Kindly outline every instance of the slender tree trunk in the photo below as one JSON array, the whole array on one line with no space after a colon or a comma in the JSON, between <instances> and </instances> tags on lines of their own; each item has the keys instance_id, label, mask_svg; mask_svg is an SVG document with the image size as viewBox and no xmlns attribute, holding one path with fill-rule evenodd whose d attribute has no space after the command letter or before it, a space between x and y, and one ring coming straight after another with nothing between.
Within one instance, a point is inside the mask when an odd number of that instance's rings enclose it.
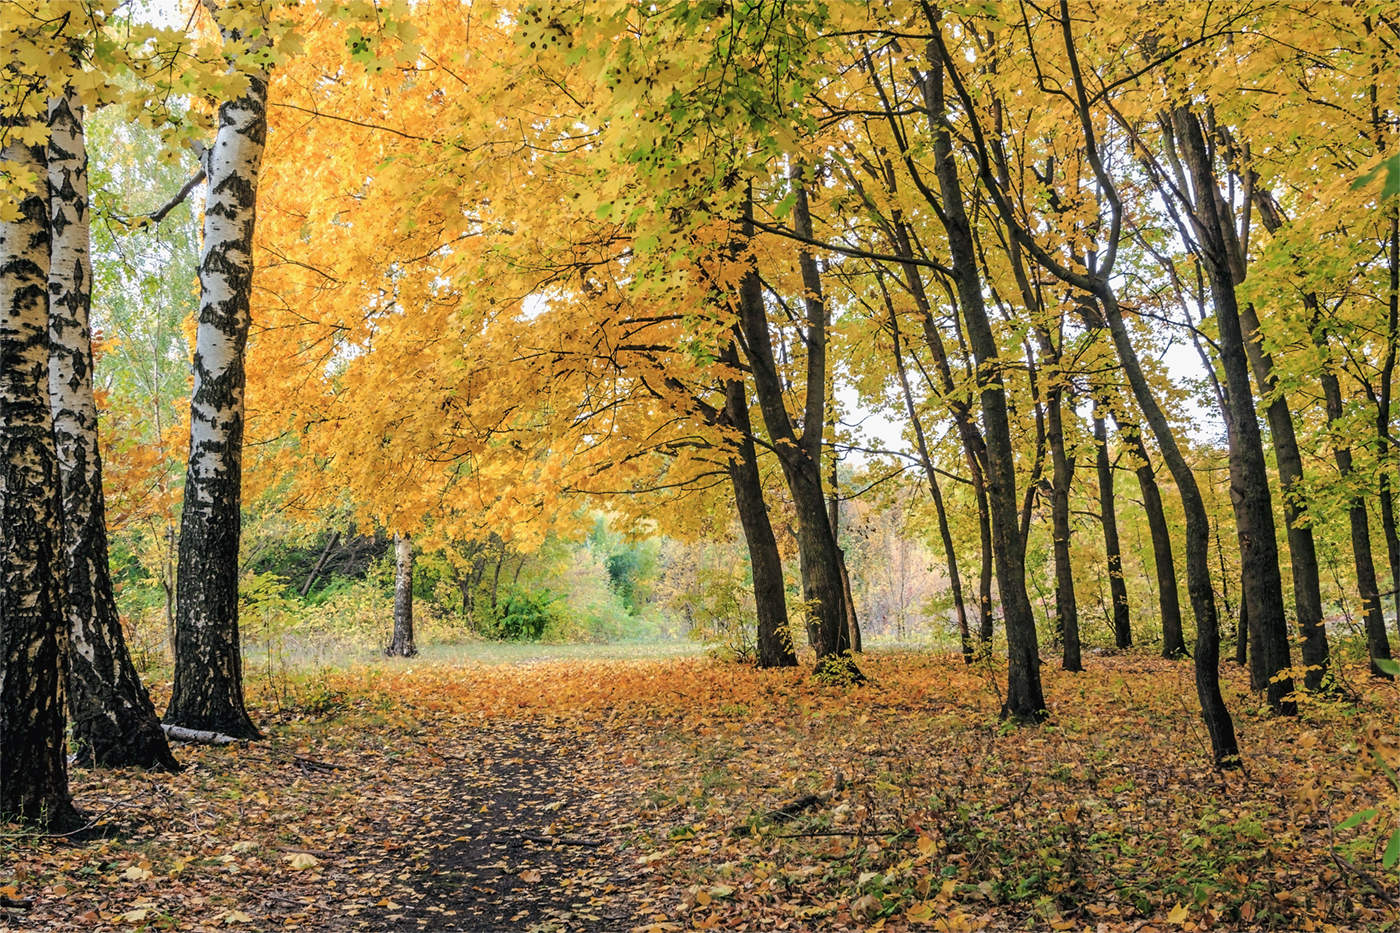
<instances>
[{"instance_id":1,"label":"slender tree trunk","mask_svg":"<svg viewBox=\"0 0 1400 933\"><path fill-rule=\"evenodd\" d=\"M340 537L340 533L337 529L329 536L316 561L299 591L299 595L304 598L308 596L315 582L321 574Z\"/></svg>"},{"instance_id":2,"label":"slender tree trunk","mask_svg":"<svg viewBox=\"0 0 1400 933\"><path fill-rule=\"evenodd\" d=\"M1392 454L1390 428L1392 416L1393 383L1400 340L1400 207L1392 207L1390 215L1389 247L1387 256L1388 272L1388 302L1386 352L1379 376L1379 396L1377 406L1378 457L1380 472L1378 488L1380 515L1387 552L1396 617L1396 631L1400 634L1400 534L1397 530L1391 475Z\"/></svg>"},{"instance_id":3,"label":"slender tree trunk","mask_svg":"<svg viewBox=\"0 0 1400 933\"><path fill-rule=\"evenodd\" d=\"M1153 467L1138 425L1116 416L1117 430L1137 462L1135 471L1149 527L1154 557L1154 568L1158 584L1158 595L1163 637L1162 656L1168 659L1184 658L1187 654L1182 623L1172 541Z\"/></svg>"},{"instance_id":4,"label":"slender tree trunk","mask_svg":"<svg viewBox=\"0 0 1400 933\"><path fill-rule=\"evenodd\" d=\"M108 767L132 766L178 770L153 705L131 661L122 630L110 577L89 321L92 276L89 249L87 157L80 104L71 93L50 102L48 160L52 238L49 280L49 391L61 477L67 581L67 616L71 632L69 704L77 762Z\"/></svg>"},{"instance_id":5,"label":"slender tree trunk","mask_svg":"<svg viewBox=\"0 0 1400 933\"><path fill-rule=\"evenodd\" d=\"M1055 590L1057 625L1063 639L1062 668L1067 671L1083 671L1077 608L1070 544L1070 505L1069 498L1073 467L1065 451L1063 416L1063 391L1060 385L1052 384L1046 391L1047 438L1052 458L1052 511L1053 557L1056 578ZM1046 377L1053 381L1057 376L1052 372Z\"/></svg>"},{"instance_id":6,"label":"slender tree trunk","mask_svg":"<svg viewBox=\"0 0 1400 933\"><path fill-rule=\"evenodd\" d=\"M757 618L757 664L763 668L790 667L798 665L785 603L785 587L780 557L764 497L753 438L746 385L743 379L729 379L725 385L725 421L739 433L737 448L730 456L727 467L750 559ZM732 342L724 355L728 363L737 363L737 354Z\"/></svg>"},{"instance_id":7,"label":"slender tree trunk","mask_svg":"<svg viewBox=\"0 0 1400 933\"><path fill-rule=\"evenodd\" d=\"M1322 688L1330 667L1330 652L1324 627L1317 552L1304 501L1304 474L1290 407L1279 386L1271 354L1262 348L1259 321L1254 307L1247 303L1238 309L1246 353L1262 397L1268 400L1266 410L1279 478L1285 518L1296 616L1301 635L1301 655L1306 669L1304 680L1306 689L1316 691Z\"/></svg>"},{"instance_id":8,"label":"slender tree trunk","mask_svg":"<svg viewBox=\"0 0 1400 933\"><path fill-rule=\"evenodd\" d=\"M392 637L384 652L386 656L412 657L418 654L414 641L413 618L413 565L414 561L411 535L395 534L393 538L395 553L395 586Z\"/></svg>"},{"instance_id":9,"label":"slender tree trunk","mask_svg":"<svg viewBox=\"0 0 1400 933\"><path fill-rule=\"evenodd\" d=\"M1348 504L1348 515L1361 615L1366 636L1372 676L1390 678L1376 665L1375 659L1391 659L1391 649L1384 621L1377 577L1372 554L1368 514L1365 501L1359 490L1354 490ZM1329 427L1333 429L1333 455L1342 483L1350 483L1353 479L1353 461L1351 448L1341 439L1346 436L1343 424L1344 404L1339 379L1329 366L1323 365L1321 376ZM1312 330L1313 343L1320 349L1326 350L1327 339L1315 313Z\"/></svg>"},{"instance_id":10,"label":"slender tree trunk","mask_svg":"<svg viewBox=\"0 0 1400 933\"><path fill-rule=\"evenodd\" d=\"M1198 119L1187 108L1178 108L1172 112L1172 129L1189 171L1196 196L1199 254L1208 279L1219 333L1219 352L1234 426L1230 434L1231 496L1240 548L1244 593L1253 645L1250 667L1252 688L1266 693L1271 708L1277 713L1294 714L1297 706L1289 698L1295 688L1287 671L1291 665L1271 493L1252 389L1230 258L1232 246L1226 232L1234 230L1224 208Z\"/></svg>"},{"instance_id":11,"label":"slender tree trunk","mask_svg":"<svg viewBox=\"0 0 1400 933\"><path fill-rule=\"evenodd\" d=\"M0 479L0 820L19 819L53 831L66 831L82 824L69 794L65 734L66 667L70 636L64 609L65 592L60 479L48 393L48 284L50 249L44 146L24 144L16 138L34 124L28 119L12 118L0 124L5 140L0 159L42 181L18 202L14 219L0 219L0 436L3 464Z\"/></svg>"},{"instance_id":12,"label":"slender tree trunk","mask_svg":"<svg viewBox=\"0 0 1400 933\"><path fill-rule=\"evenodd\" d=\"M1096 411L1093 418L1093 427L1096 444L1096 468L1100 497L1101 522L1103 530L1113 612L1112 625L1116 647L1123 650L1132 646L1132 640L1128 599L1123 573L1120 544L1117 525L1113 471L1108 449L1106 424L1102 415Z\"/></svg>"},{"instance_id":13,"label":"slender tree trunk","mask_svg":"<svg viewBox=\"0 0 1400 933\"><path fill-rule=\"evenodd\" d=\"M785 476L797 518L797 539L805 602L811 614L810 630L819 673L860 680L862 676L851 659L849 635L839 560L829 522L820 470L819 453L825 413L818 411L814 422L810 404L802 436L798 435L787 411L782 382L777 370L757 268L751 265L740 281L739 320L748 353L759 408ZM808 289L808 301L821 303L820 292L805 282L816 269L809 269L804 259L804 282ZM825 397L823 376L814 386L810 366L807 391ZM798 210L805 213L805 196L799 188ZM745 216L745 235L752 235L751 219ZM813 329L812 309L809 304L809 331Z\"/></svg>"},{"instance_id":14,"label":"slender tree trunk","mask_svg":"<svg viewBox=\"0 0 1400 933\"><path fill-rule=\"evenodd\" d=\"M1194 662L1195 683L1204 721L1210 737L1214 761L1218 767L1238 767L1239 753L1232 719L1224 703L1219 684L1219 634L1214 592L1209 569L1209 521L1195 476L1181 452L1165 415L1155 399L1132 344L1113 290L1107 282L1101 282L1097 294L1124 373L1177 486L1185 515L1185 531L1187 586L1197 626Z\"/></svg>"},{"instance_id":15,"label":"slender tree trunk","mask_svg":"<svg viewBox=\"0 0 1400 933\"><path fill-rule=\"evenodd\" d=\"M852 651L857 654L863 651L860 624L855 612L853 596L845 552L840 545L840 506L838 464L834 450L829 475L830 494L828 500L828 518L840 565L840 573L845 604L848 634Z\"/></svg>"},{"instance_id":16,"label":"slender tree trunk","mask_svg":"<svg viewBox=\"0 0 1400 933\"><path fill-rule=\"evenodd\" d=\"M1047 716L1040 678L1040 662L1034 617L1025 584L1024 541L1020 534L1013 451L1005 394L996 342L986 310L969 220L964 208L944 102L943 71L940 63L925 80L926 107L933 129L933 157L944 209L942 220L947 235L957 291L970 348L975 358L987 452L985 467L991 523L992 546L1008 644L1008 688L1002 712L1005 717L1036 722Z\"/></svg>"},{"instance_id":17,"label":"slender tree trunk","mask_svg":"<svg viewBox=\"0 0 1400 933\"><path fill-rule=\"evenodd\" d=\"M972 663L974 654L969 623L955 548L936 470L931 459L921 421L916 408L903 356L902 341L893 302L887 301L894 362L901 389L907 415L914 433L917 454L925 475L935 509L958 626L962 656L966 664Z\"/></svg>"},{"instance_id":18,"label":"slender tree trunk","mask_svg":"<svg viewBox=\"0 0 1400 933\"><path fill-rule=\"evenodd\" d=\"M249 326L253 266L252 248L258 175L265 141L267 78L250 74L246 95L221 105L215 142L207 157L208 187L200 268L200 304L196 334L190 448L180 532L174 684L166 723L247 738L259 737L244 705L238 607L242 443L244 424L244 354Z\"/></svg>"}]
</instances>

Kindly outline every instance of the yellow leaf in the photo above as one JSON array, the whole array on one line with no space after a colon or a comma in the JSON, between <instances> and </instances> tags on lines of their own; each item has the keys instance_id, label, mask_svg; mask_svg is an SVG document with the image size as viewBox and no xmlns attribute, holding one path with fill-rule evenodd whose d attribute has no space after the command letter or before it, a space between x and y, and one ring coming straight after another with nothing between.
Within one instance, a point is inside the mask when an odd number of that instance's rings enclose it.
<instances>
[{"instance_id":1,"label":"yellow leaf","mask_svg":"<svg viewBox=\"0 0 1400 933\"><path fill-rule=\"evenodd\" d=\"M319 860L314 856L308 853L295 853L287 858L289 867L295 870L303 870L313 868L319 864Z\"/></svg>"},{"instance_id":2,"label":"yellow leaf","mask_svg":"<svg viewBox=\"0 0 1400 933\"><path fill-rule=\"evenodd\" d=\"M223 915L222 921L227 925L243 924L252 922L253 918L248 914L238 910L232 910Z\"/></svg>"},{"instance_id":3,"label":"yellow leaf","mask_svg":"<svg viewBox=\"0 0 1400 933\"><path fill-rule=\"evenodd\" d=\"M1187 907L1178 903L1169 913L1167 917L1167 922L1172 924L1179 925L1185 922L1189 915L1189 911Z\"/></svg>"}]
</instances>

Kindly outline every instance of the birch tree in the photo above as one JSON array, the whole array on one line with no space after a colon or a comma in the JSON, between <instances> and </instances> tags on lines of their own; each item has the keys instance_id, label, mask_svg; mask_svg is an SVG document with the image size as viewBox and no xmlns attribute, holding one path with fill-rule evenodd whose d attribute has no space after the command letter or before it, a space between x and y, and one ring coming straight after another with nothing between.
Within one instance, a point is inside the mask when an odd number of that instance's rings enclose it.
<instances>
[{"instance_id":1,"label":"birch tree","mask_svg":"<svg viewBox=\"0 0 1400 933\"><path fill-rule=\"evenodd\" d=\"M259 734L244 706L238 612L238 576L245 376L244 355L251 318L252 249L258 176L266 137L267 73L248 73L244 94L221 104L214 143L204 156L207 190L199 275L200 300L193 361L190 443L179 544L176 603L174 688L164 720L170 724L255 739ZM229 44L243 41L238 28L223 27L223 36Z\"/></svg>"},{"instance_id":2,"label":"birch tree","mask_svg":"<svg viewBox=\"0 0 1400 933\"><path fill-rule=\"evenodd\" d=\"M0 123L0 160L18 177L29 177L33 188L14 202L0 201L0 818L17 818L55 830L66 830L82 823L68 792L65 699L69 635L63 608L64 592L59 474L47 388L49 235L45 190L44 124L36 117L17 116Z\"/></svg>"},{"instance_id":3,"label":"birch tree","mask_svg":"<svg viewBox=\"0 0 1400 933\"><path fill-rule=\"evenodd\" d=\"M50 229L48 389L61 477L67 583L67 615L71 638L69 707L78 762L96 765L178 769L149 697L133 665L123 636L110 574L90 330L92 268L90 253L87 155L82 107L71 90L49 103L50 138L47 153Z\"/></svg>"}]
</instances>

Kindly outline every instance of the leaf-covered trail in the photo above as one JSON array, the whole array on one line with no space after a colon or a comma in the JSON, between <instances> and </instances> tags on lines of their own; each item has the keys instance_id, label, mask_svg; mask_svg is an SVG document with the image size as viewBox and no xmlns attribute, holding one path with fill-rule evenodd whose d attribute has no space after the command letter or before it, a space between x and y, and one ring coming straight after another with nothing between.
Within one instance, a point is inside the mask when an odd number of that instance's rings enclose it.
<instances>
[{"instance_id":1,"label":"leaf-covered trail","mask_svg":"<svg viewBox=\"0 0 1400 933\"><path fill-rule=\"evenodd\" d=\"M701 660L574 661L508 665L393 663L321 672L263 693L257 715L269 739L245 747L181 749L181 775L77 772L77 801L106 837L77 843L12 836L0 839L0 894L33 900L28 910L0 910L0 931L486 930L678 933L682 930L1021 930L1383 930L1400 923L1400 886L1379 860L1399 805L1376 761L1400 764L1395 685L1375 684L1352 666L1346 676L1367 695L1355 703L1306 703L1297 721L1267 716L1232 665L1226 683L1249 761L1246 772L1215 772L1191 696L1191 666L1133 654L1092 658L1085 674L1045 670L1053 717L1044 727L1009 729L997 720L1001 672L946 656L869 654L860 663L872 682L856 690L815 684L806 670L766 672ZM785 803L816 800L786 823L764 817ZM1379 822L1336 828L1366 806L1380 809Z\"/></svg>"},{"instance_id":2,"label":"leaf-covered trail","mask_svg":"<svg viewBox=\"0 0 1400 933\"><path fill-rule=\"evenodd\" d=\"M637 893L628 889L636 874L631 859L622 851L635 827L635 786L615 759L598 757L614 746L599 735L544 729L528 723L494 723L489 727L460 734L454 743L436 748L434 766L408 774L401 792L381 798L385 816L369 835L387 842L370 850L351 841L338 863L347 875L345 911L363 930L564 931L610 931L632 927Z\"/></svg>"}]
</instances>

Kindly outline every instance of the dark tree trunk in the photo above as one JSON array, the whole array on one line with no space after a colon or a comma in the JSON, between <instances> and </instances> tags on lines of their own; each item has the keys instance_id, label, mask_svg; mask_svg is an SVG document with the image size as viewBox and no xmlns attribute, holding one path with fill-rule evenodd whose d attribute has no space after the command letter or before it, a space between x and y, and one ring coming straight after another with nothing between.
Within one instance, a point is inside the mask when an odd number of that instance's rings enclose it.
<instances>
[{"instance_id":1,"label":"dark tree trunk","mask_svg":"<svg viewBox=\"0 0 1400 933\"><path fill-rule=\"evenodd\" d=\"M1389 659L1392 655L1384 620L1378 582L1372 554L1368 514L1364 498L1359 491L1352 494L1348 507L1350 531L1362 621L1366 635L1372 675L1385 678L1391 677L1376 666L1375 659ZM1329 425L1336 429L1333 452L1339 475L1344 483L1351 479L1353 472L1352 450L1340 439L1345 437L1345 428L1341 425L1344 407L1339 380L1329 367L1323 366L1321 377ZM1313 326L1314 342L1324 349L1327 341L1319 327Z\"/></svg>"},{"instance_id":2,"label":"dark tree trunk","mask_svg":"<svg viewBox=\"0 0 1400 933\"><path fill-rule=\"evenodd\" d=\"M853 653L863 653L860 624L855 612L849 572L846 562L845 550L840 546L840 505L838 463L833 449L829 478L828 517L840 564L840 572L846 611L848 635Z\"/></svg>"},{"instance_id":3,"label":"dark tree trunk","mask_svg":"<svg viewBox=\"0 0 1400 933\"><path fill-rule=\"evenodd\" d=\"M809 631L817 659L818 673L859 680L862 676L852 660L839 557L829 523L819 463L824 418L825 376L814 380L809 358L807 418L800 437L787 411L782 381L777 371L758 272L752 265L742 277L739 299L739 321L752 372L758 405L790 491L797 519L797 539L804 600L811 613ZM809 332L821 326L822 310L820 283L809 281L815 277L815 265L807 255L802 261L804 283L808 293ZM797 211L799 225L806 212L806 194L799 188ZM751 235L751 220L745 216L745 235ZM815 344L809 340L809 357L816 352ZM822 402L812 402L812 393L821 394Z\"/></svg>"},{"instance_id":4,"label":"dark tree trunk","mask_svg":"<svg viewBox=\"0 0 1400 933\"><path fill-rule=\"evenodd\" d=\"M739 434L737 449L730 454L727 468L734 494L737 510L744 532L750 560L757 617L757 664L763 668L790 667L798 665L785 603L785 589L781 561L763 493L750 420L749 402L744 379L729 379L725 388L725 419ZM724 357L732 364L737 363L735 348L731 343Z\"/></svg>"},{"instance_id":5,"label":"dark tree trunk","mask_svg":"<svg viewBox=\"0 0 1400 933\"><path fill-rule=\"evenodd\" d=\"M913 262L903 261L901 267L906 284L920 314L924 341L931 354L939 384L933 389L952 415L969 469L978 510L980 555L978 589L978 639L983 650L989 650L994 633L994 617L992 600L993 556L990 516L983 465L986 459L986 445L968 404L956 390L946 351L933 317L932 308L919 269ZM900 257L913 258L913 242L905 225L897 217L893 226L893 248Z\"/></svg>"},{"instance_id":6,"label":"dark tree trunk","mask_svg":"<svg viewBox=\"0 0 1400 933\"><path fill-rule=\"evenodd\" d=\"M1063 641L1062 668L1067 671L1083 671L1080 638L1070 543L1070 488L1074 468L1065 451L1063 417L1063 389L1057 384L1052 384L1046 391L1047 438L1052 458L1052 516L1053 556L1056 578L1055 589L1057 625ZM1049 376L1053 383L1056 377L1052 372Z\"/></svg>"},{"instance_id":7,"label":"dark tree trunk","mask_svg":"<svg viewBox=\"0 0 1400 933\"><path fill-rule=\"evenodd\" d=\"M0 221L0 437L4 468L0 481L0 689L0 820L18 819L52 831L67 831L82 823L69 795L65 735L66 664L70 635L64 610L64 571L60 481L48 392L48 287L50 239L46 192L42 185L19 201L14 219ZM20 117L0 122L0 134L6 134L0 159L40 179L45 178L45 149L16 140L34 124Z\"/></svg>"},{"instance_id":8,"label":"dark tree trunk","mask_svg":"<svg viewBox=\"0 0 1400 933\"><path fill-rule=\"evenodd\" d=\"M1112 625L1116 647L1123 650L1132 646L1132 638L1128 599L1123 573L1120 545L1117 524L1113 470L1108 450L1106 424L1101 414L1094 412L1093 427L1096 444L1096 467L1100 498L1101 523L1103 530L1113 612Z\"/></svg>"},{"instance_id":9,"label":"dark tree trunk","mask_svg":"<svg viewBox=\"0 0 1400 933\"><path fill-rule=\"evenodd\" d=\"M1183 658L1187 655L1182 624L1172 541L1154 471L1139 426L1117 418L1118 431L1138 464L1135 471L1149 527L1153 551L1163 638L1162 657L1169 659Z\"/></svg>"},{"instance_id":10,"label":"dark tree trunk","mask_svg":"<svg viewBox=\"0 0 1400 933\"><path fill-rule=\"evenodd\" d=\"M329 536L316 561L299 591L299 595L304 598L308 596L316 581L322 573L334 549L340 538L340 533L337 529Z\"/></svg>"},{"instance_id":11,"label":"dark tree trunk","mask_svg":"<svg viewBox=\"0 0 1400 933\"><path fill-rule=\"evenodd\" d=\"M253 237L258 174L266 132L267 78L251 74L245 96L221 105L215 143L207 155L208 188L200 269L200 302L193 367L194 387L191 409L191 438L179 543L174 684L165 723L244 738L260 737L244 706L238 601L242 445L244 425L244 353L250 321Z\"/></svg>"},{"instance_id":12,"label":"dark tree trunk","mask_svg":"<svg viewBox=\"0 0 1400 933\"><path fill-rule=\"evenodd\" d=\"M1034 617L1025 586L1024 543L1020 532L1013 449L1005 393L995 338L987 314L970 224L964 208L944 102L943 71L940 64L925 79L925 99L933 133L933 156L944 210L941 218L947 234L957 293L970 348L975 359L986 446L985 473L996 574L1008 644L1008 687L1002 715L1024 721L1040 721L1047 716L1039 672L1040 663Z\"/></svg>"},{"instance_id":13,"label":"dark tree trunk","mask_svg":"<svg viewBox=\"0 0 1400 933\"><path fill-rule=\"evenodd\" d=\"M1238 767L1239 753L1232 719L1221 695L1219 683L1219 632L1214 593L1209 570L1209 521L1195 476L1180 450L1166 418L1152 393L1132 344L1111 286L1106 282L1100 282L1098 296L1119 358L1139 406L1153 432L1168 468L1177 484L1185 515L1185 531L1187 586L1197 627L1194 662L1195 684L1217 767Z\"/></svg>"},{"instance_id":14,"label":"dark tree trunk","mask_svg":"<svg viewBox=\"0 0 1400 933\"><path fill-rule=\"evenodd\" d=\"M978 637L983 649L989 652L994 633L994 615L992 593L994 574L990 507L987 501L985 484L981 484L974 488L978 504L979 538L979 560L978 593L979 618Z\"/></svg>"},{"instance_id":15,"label":"dark tree trunk","mask_svg":"<svg viewBox=\"0 0 1400 933\"><path fill-rule=\"evenodd\" d=\"M1301 655L1306 669L1304 677L1305 687L1313 692L1322 688L1330 667L1330 653L1324 625L1316 546L1304 503L1304 474L1290 407L1278 383L1272 355L1263 349L1258 318L1253 305L1245 304L1239 310L1246 353L1261 394L1267 401L1266 415L1269 423L1283 503L1296 614L1301 636Z\"/></svg>"},{"instance_id":16,"label":"dark tree trunk","mask_svg":"<svg viewBox=\"0 0 1400 933\"><path fill-rule=\"evenodd\" d=\"M917 454L924 472L935 509L958 626L962 658L969 665L975 657L956 553L936 470L931 459L921 421L918 415L903 357L902 341L894 305L886 293L886 303L889 319L893 356L907 415L914 433Z\"/></svg>"},{"instance_id":17,"label":"dark tree trunk","mask_svg":"<svg viewBox=\"0 0 1400 933\"><path fill-rule=\"evenodd\" d=\"M1172 129L1189 171L1196 195L1194 207L1199 244L1198 251L1208 279L1219 333L1219 357L1224 374L1234 430L1230 431L1231 497L1241 554L1243 601L1247 604L1252 650L1250 656L1251 687L1265 692L1271 708L1277 713L1294 714L1297 706L1289 699L1295 688L1287 671L1291 666L1271 494L1235 291L1235 274L1231 262L1231 220L1226 216L1198 118L1184 107L1172 112Z\"/></svg>"},{"instance_id":18,"label":"dark tree trunk","mask_svg":"<svg viewBox=\"0 0 1400 933\"><path fill-rule=\"evenodd\" d=\"M1400 536L1398 532L1391 483L1392 444L1390 429L1392 412L1393 382L1400 343L1400 207L1392 207L1390 217L1388 260L1388 303L1386 352L1379 376L1379 396L1377 402L1378 457L1380 470L1379 485L1379 506L1383 534L1386 545L1396 617L1396 631L1400 634Z\"/></svg>"},{"instance_id":19,"label":"dark tree trunk","mask_svg":"<svg viewBox=\"0 0 1400 933\"><path fill-rule=\"evenodd\" d=\"M386 656L412 657L418 654L414 640L413 617L413 565L414 561L411 535L395 534L393 539L395 554L395 584L392 637L384 652Z\"/></svg>"},{"instance_id":20,"label":"dark tree trunk","mask_svg":"<svg viewBox=\"0 0 1400 933\"><path fill-rule=\"evenodd\" d=\"M153 705L131 661L120 622L110 575L89 321L92 276L89 249L87 157L81 107L72 94L50 101L48 161L52 239L49 284L50 355L48 384L62 488L68 619L71 633L69 704L76 758L79 764L112 767L131 766L179 770Z\"/></svg>"}]
</instances>

